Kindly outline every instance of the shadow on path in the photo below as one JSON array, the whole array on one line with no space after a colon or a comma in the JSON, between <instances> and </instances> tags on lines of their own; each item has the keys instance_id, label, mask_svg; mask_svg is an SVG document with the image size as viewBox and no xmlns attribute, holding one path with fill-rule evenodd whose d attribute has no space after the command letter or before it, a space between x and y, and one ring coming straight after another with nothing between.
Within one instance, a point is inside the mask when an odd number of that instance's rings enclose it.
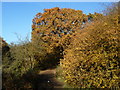
<instances>
[{"instance_id":1,"label":"shadow on path","mask_svg":"<svg viewBox=\"0 0 120 90\"><path fill-rule=\"evenodd\" d=\"M56 71L54 70L46 70L42 71L39 71L41 72L37 75L38 76L34 78L35 80L34 85L33 85L35 90L41 90L42 87L42 89L45 88L62 88L63 87L63 83L56 80L56 75L55 77Z\"/></svg>"}]
</instances>

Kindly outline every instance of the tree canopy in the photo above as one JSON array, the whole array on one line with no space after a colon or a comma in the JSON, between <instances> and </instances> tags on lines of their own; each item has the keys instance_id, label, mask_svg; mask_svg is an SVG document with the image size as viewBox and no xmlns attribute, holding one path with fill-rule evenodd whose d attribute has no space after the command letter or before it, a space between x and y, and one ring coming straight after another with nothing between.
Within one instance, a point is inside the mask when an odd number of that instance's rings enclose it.
<instances>
[{"instance_id":1,"label":"tree canopy","mask_svg":"<svg viewBox=\"0 0 120 90\"><path fill-rule=\"evenodd\" d=\"M40 13L36 14L36 15L32 22L33 22L32 29L32 39L34 40L36 36L37 35L41 36L44 41L48 41L53 43L53 41L57 43L58 43L60 39L64 37L66 35L71 34L78 30L80 30L80 29L84 23L88 21L88 16L84 14L83 13L81 10L76 10L68 8L63 8L61 9L57 7L49 9L44 9L44 13Z\"/></svg>"}]
</instances>

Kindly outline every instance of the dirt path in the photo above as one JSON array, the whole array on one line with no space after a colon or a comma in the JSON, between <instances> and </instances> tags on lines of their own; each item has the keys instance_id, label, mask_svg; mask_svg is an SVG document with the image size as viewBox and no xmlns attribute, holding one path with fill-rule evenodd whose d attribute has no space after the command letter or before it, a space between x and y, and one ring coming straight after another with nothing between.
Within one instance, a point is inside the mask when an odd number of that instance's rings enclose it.
<instances>
[{"instance_id":1,"label":"dirt path","mask_svg":"<svg viewBox=\"0 0 120 90\"><path fill-rule=\"evenodd\" d=\"M62 88L63 87L63 83L58 81L56 78L56 70L54 69L50 69L52 70L48 70L40 71L39 75L37 79L38 79L37 82L37 87L36 85L37 88L35 89L40 90L42 88Z\"/></svg>"}]
</instances>

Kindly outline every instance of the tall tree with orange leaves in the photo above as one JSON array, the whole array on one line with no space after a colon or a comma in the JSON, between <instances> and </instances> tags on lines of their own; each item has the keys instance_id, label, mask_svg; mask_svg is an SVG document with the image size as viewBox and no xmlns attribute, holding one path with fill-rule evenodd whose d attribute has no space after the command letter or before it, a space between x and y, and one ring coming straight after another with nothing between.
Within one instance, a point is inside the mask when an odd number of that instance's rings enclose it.
<instances>
[{"instance_id":1,"label":"tall tree with orange leaves","mask_svg":"<svg viewBox=\"0 0 120 90\"><path fill-rule=\"evenodd\" d=\"M61 9L57 7L54 8L48 9L44 9L44 13L40 13L36 14L36 15L32 22L33 22L32 27L32 38L33 42L34 40L37 36L41 37L42 40L49 43L49 45L50 45L54 46L52 45L58 46L64 43L63 41L65 41L64 39L78 30L80 30L80 29L84 23L88 21L88 16L84 14L83 13L81 10L76 10L67 8L63 8Z\"/></svg>"}]
</instances>

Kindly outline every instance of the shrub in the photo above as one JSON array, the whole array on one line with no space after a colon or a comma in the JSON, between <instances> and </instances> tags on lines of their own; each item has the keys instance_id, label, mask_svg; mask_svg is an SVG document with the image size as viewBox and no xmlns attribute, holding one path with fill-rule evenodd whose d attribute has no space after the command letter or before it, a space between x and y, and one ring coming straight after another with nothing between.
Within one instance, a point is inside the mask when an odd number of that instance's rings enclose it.
<instances>
[{"instance_id":1,"label":"shrub","mask_svg":"<svg viewBox=\"0 0 120 90\"><path fill-rule=\"evenodd\" d=\"M120 86L120 58L118 54L120 46L119 45L120 40L118 37L120 29L118 28L119 26L119 24L113 21L118 21L118 14L114 13L112 14L111 14L95 21L91 23L88 27L84 28L82 31L78 32L73 36L72 41L73 41L70 45L64 52L64 60L63 58L60 62L60 66L62 67L63 71L63 76L66 82L73 87L86 88L119 88Z\"/></svg>"},{"instance_id":2,"label":"shrub","mask_svg":"<svg viewBox=\"0 0 120 90\"><path fill-rule=\"evenodd\" d=\"M9 51L3 59L2 57L3 63L3 80L4 80L3 84L3 88L14 88L12 87L16 88L18 87L23 88L22 85L24 86L25 80L20 78L22 78L25 75L30 71L34 71L38 65L40 60L41 62L46 54L46 50L44 46L43 45L42 41L39 40L39 43L35 42L31 42L27 40L23 41L19 41L19 43L17 44L13 44L9 45L10 49ZM40 57L39 58L39 59L36 58ZM35 56L37 55L38 57Z\"/></svg>"}]
</instances>

